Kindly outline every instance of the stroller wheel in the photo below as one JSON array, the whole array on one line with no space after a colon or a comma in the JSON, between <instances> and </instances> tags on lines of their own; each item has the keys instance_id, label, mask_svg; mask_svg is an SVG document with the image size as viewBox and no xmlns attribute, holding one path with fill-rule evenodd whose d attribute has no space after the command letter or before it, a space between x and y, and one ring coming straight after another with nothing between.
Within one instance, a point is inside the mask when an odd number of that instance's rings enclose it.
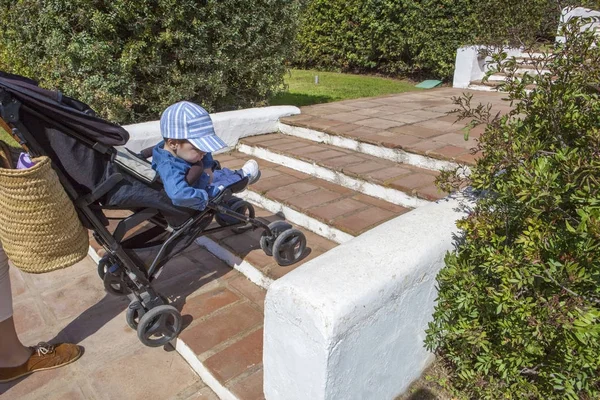
<instances>
[{"instance_id":1,"label":"stroller wheel","mask_svg":"<svg viewBox=\"0 0 600 400\"><path fill-rule=\"evenodd\" d=\"M234 218L224 214L216 213L215 216L215 221L221 226L227 226L235 224L239 221ZM240 201L242 201L243 200L237 197L233 196L231 198L226 201L226 204L227 208L232 209L232 206L236 203Z\"/></svg>"},{"instance_id":2,"label":"stroller wheel","mask_svg":"<svg viewBox=\"0 0 600 400\"><path fill-rule=\"evenodd\" d=\"M104 280L105 275L107 270L110 265L110 261L107 255L106 255L99 260L97 268L98 276L99 274L100 279Z\"/></svg>"},{"instance_id":3,"label":"stroller wheel","mask_svg":"<svg viewBox=\"0 0 600 400\"><path fill-rule=\"evenodd\" d=\"M170 305L161 305L151 309L142 316L137 327L138 339L145 345L151 347L158 347L166 344L177 337L182 327L182 319L181 315L177 309Z\"/></svg>"},{"instance_id":4,"label":"stroller wheel","mask_svg":"<svg viewBox=\"0 0 600 400\"><path fill-rule=\"evenodd\" d=\"M255 216L255 210L253 206L248 202L244 200L239 201L234 203L231 207L232 211L242 214L254 220ZM247 223L247 224L240 226L233 227L232 230L234 233L239 234L243 233L254 227L251 223Z\"/></svg>"},{"instance_id":5,"label":"stroller wheel","mask_svg":"<svg viewBox=\"0 0 600 400\"><path fill-rule=\"evenodd\" d=\"M272 254L277 263L281 266L288 266L298 261L303 257L306 247L306 239L304 234L300 231L296 229L288 229L280 234L275 241L273 245Z\"/></svg>"},{"instance_id":6,"label":"stroller wheel","mask_svg":"<svg viewBox=\"0 0 600 400\"><path fill-rule=\"evenodd\" d=\"M126 312L126 322L132 329L137 330L139 323L141 319L145 314L145 310L142 305L138 300L133 300L129 305Z\"/></svg>"},{"instance_id":7,"label":"stroller wheel","mask_svg":"<svg viewBox=\"0 0 600 400\"><path fill-rule=\"evenodd\" d=\"M118 270L114 272L110 272L109 270L105 270L105 274L103 279L105 290L109 293L116 296L124 296L128 295L131 291L128 286L125 280L126 276L122 270L118 269Z\"/></svg>"},{"instance_id":8,"label":"stroller wheel","mask_svg":"<svg viewBox=\"0 0 600 400\"><path fill-rule=\"evenodd\" d=\"M268 236L264 230L261 236L260 241L261 248L265 253L266 255L271 256L273 255L272 248L273 250L273 245L277 237L283 232L287 230L292 228L292 225L285 221L277 220L278 221L271 222L268 226L273 236Z\"/></svg>"}]
</instances>

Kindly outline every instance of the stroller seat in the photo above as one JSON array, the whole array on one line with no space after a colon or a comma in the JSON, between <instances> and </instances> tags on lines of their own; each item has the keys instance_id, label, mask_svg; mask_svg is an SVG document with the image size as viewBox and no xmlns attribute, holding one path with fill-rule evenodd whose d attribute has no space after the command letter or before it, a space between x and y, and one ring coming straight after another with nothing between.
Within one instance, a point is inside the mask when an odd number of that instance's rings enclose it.
<instances>
[{"instance_id":1,"label":"stroller seat","mask_svg":"<svg viewBox=\"0 0 600 400\"><path fill-rule=\"evenodd\" d=\"M281 265L292 265L305 255L306 239L303 234L284 221L277 221L268 225L255 217L253 205L233 194L243 191L249 183L247 178L225 188L201 211L175 206L165 193L160 179L145 157L129 151L125 146L130 136L122 127L99 118L88 105L63 95L59 92L40 88L35 81L0 71L0 116L10 127L15 138L34 157L45 155L49 157L62 185L74 204L83 225L93 231L94 238L107 252L98 265L98 273L107 292L119 296L129 296L130 302L126 316L128 325L137 331L139 339L147 346L161 346L176 338L182 327L181 314L153 288L153 281L168 261L192 243L196 238L228 228L235 234L258 228L263 230L259 244L266 254L273 257ZM109 210L128 210L132 214L120 220L112 233L107 229L108 219L105 213ZM136 251L158 246L159 251L149 265L136 256ZM195 170L193 166L188 177L193 180ZM209 228L214 219L217 227ZM145 224L145 229L135 230Z\"/></svg>"}]
</instances>

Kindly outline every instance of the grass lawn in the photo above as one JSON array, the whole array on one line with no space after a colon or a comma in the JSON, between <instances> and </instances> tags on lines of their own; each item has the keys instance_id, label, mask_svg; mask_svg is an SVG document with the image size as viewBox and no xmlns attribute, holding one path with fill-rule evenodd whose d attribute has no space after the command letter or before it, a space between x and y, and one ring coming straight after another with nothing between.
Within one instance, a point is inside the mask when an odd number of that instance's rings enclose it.
<instances>
[{"instance_id":1,"label":"grass lawn","mask_svg":"<svg viewBox=\"0 0 600 400\"><path fill-rule=\"evenodd\" d=\"M394 79L369 76L307 70L292 69L285 78L285 82L288 86L288 90L272 97L269 101L270 105L290 105L301 106L364 97L370 97L416 90L413 83ZM318 75L319 83L315 85L315 75Z\"/></svg>"}]
</instances>

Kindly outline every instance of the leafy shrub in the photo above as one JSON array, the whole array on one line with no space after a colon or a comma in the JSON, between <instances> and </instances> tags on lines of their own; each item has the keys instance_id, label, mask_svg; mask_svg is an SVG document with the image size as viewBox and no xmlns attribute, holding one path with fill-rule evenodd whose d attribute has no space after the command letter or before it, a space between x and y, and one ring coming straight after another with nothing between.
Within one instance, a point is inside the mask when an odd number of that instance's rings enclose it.
<instances>
[{"instance_id":1,"label":"leafy shrub","mask_svg":"<svg viewBox=\"0 0 600 400\"><path fill-rule=\"evenodd\" d=\"M496 69L508 74L504 88L515 107L507 116L497 116L486 106L471 106L469 96L455 99L461 110L461 117L472 118L473 123L490 123L478 142L483 154L473 169L468 181L476 191L483 193L470 215L458 224L465 235L456 253L447 255L445 267L438 276L439 296L433 320L428 329L426 343L429 350L435 350L453 369L455 386L470 398L505 399L537 398L550 399L600 399L600 92L600 40L589 32L581 34L574 20L565 30L567 42L554 48L553 54L547 54L535 63L537 68L550 71L545 75L516 77L517 63L503 54L495 55ZM455 179L455 171L444 174L445 189L456 188L465 183ZM533 92L525 89L530 85L537 85Z\"/></svg>"},{"instance_id":2,"label":"leafy shrub","mask_svg":"<svg viewBox=\"0 0 600 400\"><path fill-rule=\"evenodd\" d=\"M0 68L40 80L44 86L60 88L68 94L91 104L101 115L121 123L154 118L169 104L184 99L198 102L213 111L252 105L262 101L283 82L284 60L288 57L298 17L299 0L266 0L249 2L242 0L160 0L156 1L136 0L93 1L89 0L55 0L43 1L21 0L17 1L2 1L0 9Z\"/></svg>"}]
</instances>

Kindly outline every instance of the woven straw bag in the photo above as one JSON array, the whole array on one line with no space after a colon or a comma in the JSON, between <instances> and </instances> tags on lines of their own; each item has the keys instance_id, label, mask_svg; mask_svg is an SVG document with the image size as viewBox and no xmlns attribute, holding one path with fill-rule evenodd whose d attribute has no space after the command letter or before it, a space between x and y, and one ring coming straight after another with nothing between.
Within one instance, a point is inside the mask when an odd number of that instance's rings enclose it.
<instances>
[{"instance_id":1,"label":"woven straw bag","mask_svg":"<svg viewBox=\"0 0 600 400\"><path fill-rule=\"evenodd\" d=\"M87 232L80 223L74 206L61 185L48 157L42 157L32 160L37 164L27 169L14 169L0 168L0 241L7 255L15 266L26 272L33 273L43 273L70 266L81 260L87 255L89 240Z\"/></svg>"}]
</instances>

